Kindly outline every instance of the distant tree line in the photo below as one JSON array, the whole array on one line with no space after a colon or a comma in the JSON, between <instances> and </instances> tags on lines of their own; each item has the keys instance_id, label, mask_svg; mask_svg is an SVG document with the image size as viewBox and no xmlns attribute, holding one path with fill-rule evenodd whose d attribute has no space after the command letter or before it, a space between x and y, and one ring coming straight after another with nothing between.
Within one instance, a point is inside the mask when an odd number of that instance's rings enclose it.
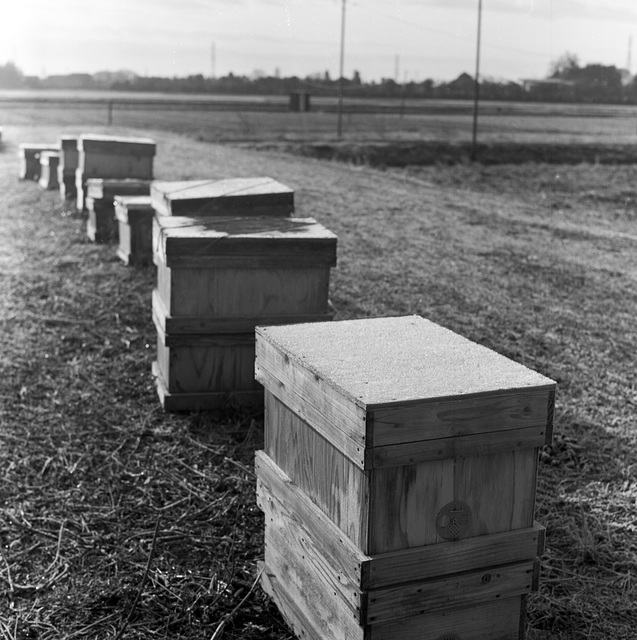
<instances>
[{"instance_id":1,"label":"distant tree line","mask_svg":"<svg viewBox=\"0 0 637 640\"><path fill-rule=\"evenodd\" d=\"M96 74L74 74L44 78L26 76L12 63L0 65L0 88L40 88L95 89L146 92L171 92L200 94L285 95L295 92L309 93L318 96L335 96L339 89L339 80L331 78L328 72L313 74L306 77L281 77L277 72L273 77L257 71L249 76L231 74L217 78L206 77L200 74L183 77L160 77L138 76L128 71L104 72ZM480 83L480 95L483 100L602 103L637 103L637 76L632 76L625 70L599 64L581 66L575 54L566 53L553 63L546 79L519 82L505 81L483 78ZM473 77L466 73L451 81L437 82L431 79L401 83L389 78L364 83L359 72L354 70L352 78L343 78L344 95L355 97L472 99L475 89Z\"/></svg>"}]
</instances>

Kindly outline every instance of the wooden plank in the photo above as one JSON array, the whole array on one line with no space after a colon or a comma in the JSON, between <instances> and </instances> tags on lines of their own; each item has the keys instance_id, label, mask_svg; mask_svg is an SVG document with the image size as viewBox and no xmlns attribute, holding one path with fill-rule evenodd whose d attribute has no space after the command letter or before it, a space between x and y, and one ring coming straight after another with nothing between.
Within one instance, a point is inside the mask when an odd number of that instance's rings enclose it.
<instances>
[{"instance_id":1,"label":"wooden plank","mask_svg":"<svg viewBox=\"0 0 637 640\"><path fill-rule=\"evenodd\" d=\"M329 627L335 624L333 619L325 621L325 611L320 610L316 607L307 605L304 600L295 595L290 594L289 584L277 576L276 571L268 567L266 563L259 563L264 569L261 575L260 583L265 593L272 598L284 619L297 637L303 640L358 640L365 640L366 636L361 632L348 636L339 635L340 630L335 631Z\"/></svg>"},{"instance_id":2,"label":"wooden plank","mask_svg":"<svg viewBox=\"0 0 637 640\"><path fill-rule=\"evenodd\" d=\"M338 594L326 588L302 557L296 555L295 550L287 549L284 553L266 539L265 550L265 562L270 580L276 579L279 585L284 586L288 602L292 602L296 610L301 612L310 623L313 633L317 633L322 639L337 640L363 640L364 632L351 609ZM282 612L286 618L290 615L289 609L285 608Z\"/></svg>"},{"instance_id":3,"label":"wooden plank","mask_svg":"<svg viewBox=\"0 0 637 640\"><path fill-rule=\"evenodd\" d=\"M287 267L276 266L251 269L242 264L236 267L220 263L216 268L174 268L166 266L164 261L155 254L154 260L158 267L158 289L172 292L167 297L162 296L167 315L175 318L212 319L285 317L290 316L320 316L329 312L329 283L330 271L328 267L301 268L298 264ZM253 331L256 324L269 324L259 321L249 329ZM228 262L237 262L238 258Z\"/></svg>"},{"instance_id":4,"label":"wooden plank","mask_svg":"<svg viewBox=\"0 0 637 640\"><path fill-rule=\"evenodd\" d=\"M455 460L454 475L454 499L466 503L472 511L471 523L463 537L471 537L531 527L534 521L535 467L537 459L537 450L528 450L498 453L485 456L466 457Z\"/></svg>"},{"instance_id":5,"label":"wooden plank","mask_svg":"<svg viewBox=\"0 0 637 640\"><path fill-rule=\"evenodd\" d=\"M230 406L251 406L258 409L263 406L263 390L246 391L207 392L191 393L173 393L169 392L161 374L157 362L153 362L152 369L158 395L163 408L167 411L193 411L212 410Z\"/></svg>"},{"instance_id":6,"label":"wooden plank","mask_svg":"<svg viewBox=\"0 0 637 640\"><path fill-rule=\"evenodd\" d=\"M315 532L303 524L294 510L290 512L277 500L270 496L267 500L263 495L259 504L266 517L265 534L266 544L274 546L281 554L295 558L317 577L318 581L324 585L324 589L341 598L357 621L360 621L360 611L365 602L365 595L360 588L359 572L346 572L326 558L321 542L327 538L321 534L320 541L316 540Z\"/></svg>"},{"instance_id":7,"label":"wooden plank","mask_svg":"<svg viewBox=\"0 0 637 640\"><path fill-rule=\"evenodd\" d=\"M375 555L363 561L361 572L361 588L366 589L374 589L398 583L414 581L424 578L454 574L495 565L512 563L532 559L542 554L544 545L545 529L536 522L531 528L447 542L396 552Z\"/></svg>"},{"instance_id":8,"label":"wooden plank","mask_svg":"<svg viewBox=\"0 0 637 640\"><path fill-rule=\"evenodd\" d=\"M156 181L151 192L154 207L160 215L171 215L175 216L190 215L203 216L236 215L247 216L252 215L289 216L294 210L294 193L292 189L268 177L244 178L185 181Z\"/></svg>"},{"instance_id":9,"label":"wooden plank","mask_svg":"<svg viewBox=\"0 0 637 640\"><path fill-rule=\"evenodd\" d=\"M425 401L372 409L370 418L373 422L374 442L375 446L386 446L392 444L461 436L486 432L488 440L493 432L542 426L546 437L549 419L548 410L549 389L543 388L539 390L513 390L508 392L463 398L454 397L433 402ZM480 442L479 437L475 443L479 446Z\"/></svg>"},{"instance_id":10,"label":"wooden plank","mask_svg":"<svg viewBox=\"0 0 637 640\"><path fill-rule=\"evenodd\" d=\"M451 501L461 501L469 507L471 514L469 526L460 537L467 538L532 527L533 521L537 449L526 449L519 451L506 451L487 455L452 458L417 463L412 465L380 468L371 471L369 554L381 553L443 542L444 538L436 531L436 519L440 510Z\"/></svg>"},{"instance_id":11,"label":"wooden plank","mask_svg":"<svg viewBox=\"0 0 637 640\"><path fill-rule=\"evenodd\" d=\"M365 455L365 468L379 468L393 466L410 465L425 461L474 455L484 455L506 451L541 447L545 443L546 435L546 428L542 426L480 433L432 440L426 440L376 447L367 451Z\"/></svg>"},{"instance_id":12,"label":"wooden plank","mask_svg":"<svg viewBox=\"0 0 637 640\"><path fill-rule=\"evenodd\" d=\"M450 611L426 612L424 614L374 625L368 628L369 633L365 640L512 640L524 638L524 632L520 630L520 619L523 614L522 597L516 596L503 598L474 607Z\"/></svg>"},{"instance_id":13,"label":"wooden plank","mask_svg":"<svg viewBox=\"0 0 637 640\"><path fill-rule=\"evenodd\" d=\"M365 624L376 624L395 619L402 619L438 611L453 611L514 596L526 594L531 591L535 569L535 560L459 574L440 579L427 580L369 591Z\"/></svg>"},{"instance_id":14,"label":"wooden plank","mask_svg":"<svg viewBox=\"0 0 637 640\"><path fill-rule=\"evenodd\" d=\"M347 593L353 605L360 605L359 601L361 586L360 577L363 566L369 559L316 504L312 502L306 493L286 475L264 451L257 451L255 455L255 467L257 478L257 504L266 513L273 513L274 508L281 521L291 524L305 535L317 540L323 555L333 568L334 572L345 577L349 584Z\"/></svg>"},{"instance_id":15,"label":"wooden plank","mask_svg":"<svg viewBox=\"0 0 637 640\"><path fill-rule=\"evenodd\" d=\"M454 471L455 463L453 459L445 459L407 466L375 469L371 473L369 542L368 551L371 555L434 544L443 540L437 533L436 518L438 511L445 505L454 500Z\"/></svg>"},{"instance_id":16,"label":"wooden plank","mask_svg":"<svg viewBox=\"0 0 637 640\"><path fill-rule=\"evenodd\" d=\"M270 393L265 391L265 448L269 456L327 517L363 552L367 551L369 495L368 480L364 472L339 450L290 411Z\"/></svg>"},{"instance_id":17,"label":"wooden plank","mask_svg":"<svg viewBox=\"0 0 637 640\"><path fill-rule=\"evenodd\" d=\"M187 393L256 391L262 389L254 379L253 371L254 355L254 343L250 341L250 336L236 336L232 335L213 337L202 336L199 344L190 342L182 345L170 346L165 343L178 341L179 337L163 336L158 330L157 349L157 360L161 363L167 388L170 393Z\"/></svg>"},{"instance_id":18,"label":"wooden plank","mask_svg":"<svg viewBox=\"0 0 637 640\"><path fill-rule=\"evenodd\" d=\"M256 327L256 357L255 374L258 381L297 415L315 429L337 447L345 447L344 452L354 463L363 468L367 435L366 430L366 414L365 410L345 396L342 391L333 385L328 375L320 376L304 366L283 347L271 343L268 336L270 328ZM329 323L317 323L310 325L293 325L296 326L314 326L321 327Z\"/></svg>"}]
</instances>

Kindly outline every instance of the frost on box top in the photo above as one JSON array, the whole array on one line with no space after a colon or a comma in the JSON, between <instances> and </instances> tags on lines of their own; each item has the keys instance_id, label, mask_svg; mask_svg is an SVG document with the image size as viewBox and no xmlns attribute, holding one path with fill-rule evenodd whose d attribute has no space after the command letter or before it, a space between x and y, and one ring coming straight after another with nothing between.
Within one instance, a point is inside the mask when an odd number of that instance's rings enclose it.
<instances>
[{"instance_id":1,"label":"frost on box top","mask_svg":"<svg viewBox=\"0 0 637 640\"><path fill-rule=\"evenodd\" d=\"M261 328L259 332L268 341L353 399L360 405L380 405L418 400L454 397L536 387L548 388L556 385L553 381L489 349L419 316L354 320L332 323Z\"/></svg>"}]
</instances>

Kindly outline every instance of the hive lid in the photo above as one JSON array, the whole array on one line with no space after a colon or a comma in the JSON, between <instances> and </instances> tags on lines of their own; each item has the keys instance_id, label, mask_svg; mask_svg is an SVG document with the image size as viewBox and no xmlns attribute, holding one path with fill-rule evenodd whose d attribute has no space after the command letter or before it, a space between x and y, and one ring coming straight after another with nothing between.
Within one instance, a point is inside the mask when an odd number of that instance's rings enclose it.
<instances>
[{"instance_id":1,"label":"hive lid","mask_svg":"<svg viewBox=\"0 0 637 640\"><path fill-rule=\"evenodd\" d=\"M79 151L89 151L105 153L120 154L142 156L154 156L156 151L156 145L155 141L149 138L139 137L121 137L91 134L84 134L78 137L77 146Z\"/></svg>"},{"instance_id":2,"label":"hive lid","mask_svg":"<svg viewBox=\"0 0 637 640\"><path fill-rule=\"evenodd\" d=\"M112 179L90 178L86 180L88 196L97 199L112 199L117 195L142 195L149 196L151 181L139 179Z\"/></svg>"},{"instance_id":3,"label":"hive lid","mask_svg":"<svg viewBox=\"0 0 637 640\"><path fill-rule=\"evenodd\" d=\"M551 434L555 381L430 321L416 316L256 328L256 378L268 390L358 464L364 467L404 464L417 458L427 459L484 453L527 446L541 446Z\"/></svg>"},{"instance_id":4,"label":"hive lid","mask_svg":"<svg viewBox=\"0 0 637 640\"><path fill-rule=\"evenodd\" d=\"M146 209L151 208L151 199L149 195L115 195L114 200L115 204L130 209Z\"/></svg>"},{"instance_id":5,"label":"hive lid","mask_svg":"<svg viewBox=\"0 0 637 640\"><path fill-rule=\"evenodd\" d=\"M117 220L126 224L130 224L131 220L129 216L135 219L143 218L141 219L151 218L154 214L149 195L135 196L137 195L119 195L114 197L115 216Z\"/></svg>"},{"instance_id":6,"label":"hive lid","mask_svg":"<svg viewBox=\"0 0 637 640\"><path fill-rule=\"evenodd\" d=\"M292 189L269 177L242 178L183 181L154 181L150 191L154 209L161 215L265 215L288 216L294 211L294 193Z\"/></svg>"},{"instance_id":7,"label":"hive lid","mask_svg":"<svg viewBox=\"0 0 637 640\"><path fill-rule=\"evenodd\" d=\"M521 389L555 387L554 381L492 350L419 316L410 316L259 328L258 334L330 384L338 388L360 406L371 407L425 400L443 399Z\"/></svg>"},{"instance_id":8,"label":"hive lid","mask_svg":"<svg viewBox=\"0 0 637 640\"><path fill-rule=\"evenodd\" d=\"M336 260L336 236L312 218L256 217L209 217L155 216L153 231L153 245L156 256L168 267L226 267L253 268L269 266L333 266Z\"/></svg>"}]
</instances>

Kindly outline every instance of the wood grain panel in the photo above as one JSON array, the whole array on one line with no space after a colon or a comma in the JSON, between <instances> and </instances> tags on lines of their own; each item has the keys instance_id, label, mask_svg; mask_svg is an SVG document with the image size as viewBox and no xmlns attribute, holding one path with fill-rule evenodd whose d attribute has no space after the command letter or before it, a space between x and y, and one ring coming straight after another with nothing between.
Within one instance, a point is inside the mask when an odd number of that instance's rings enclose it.
<instances>
[{"instance_id":1,"label":"wood grain panel","mask_svg":"<svg viewBox=\"0 0 637 640\"><path fill-rule=\"evenodd\" d=\"M377 554L434 544L440 540L436 530L436 517L439 510L454 499L454 459L446 459L408 466L376 469L371 472L370 527L369 554Z\"/></svg>"},{"instance_id":2,"label":"wood grain panel","mask_svg":"<svg viewBox=\"0 0 637 640\"><path fill-rule=\"evenodd\" d=\"M330 519L363 553L367 553L367 537L369 494L367 474L349 460L342 452L304 422L270 393L265 391L265 451L280 468Z\"/></svg>"},{"instance_id":3,"label":"wood grain panel","mask_svg":"<svg viewBox=\"0 0 637 640\"><path fill-rule=\"evenodd\" d=\"M451 611L429 612L412 617L374 625L368 628L369 632L365 640L443 640L447 638L457 638L461 640L514 640L523 638L523 632L520 628L520 620L523 610L523 597L517 596L503 598L474 607Z\"/></svg>"},{"instance_id":4,"label":"wood grain panel","mask_svg":"<svg viewBox=\"0 0 637 640\"><path fill-rule=\"evenodd\" d=\"M540 426L546 427L549 420L548 410L550 389L541 389L528 391L514 391L504 394L492 394L466 398L450 398L446 401L434 402L419 402L406 405L381 408L372 408L373 434L374 445L378 446L474 434Z\"/></svg>"},{"instance_id":5,"label":"wood grain panel","mask_svg":"<svg viewBox=\"0 0 637 640\"><path fill-rule=\"evenodd\" d=\"M322 379L276 348L263 338L262 329L256 328L256 357L255 374L258 381L276 397L283 400L287 407L345 453L355 464L363 468L364 464L364 451L366 440L366 414L364 409L346 398L326 380Z\"/></svg>"},{"instance_id":6,"label":"wood grain panel","mask_svg":"<svg viewBox=\"0 0 637 640\"><path fill-rule=\"evenodd\" d=\"M452 611L513 596L522 595L531 592L536 561L523 562L454 575L447 578L429 580L375 590L369 593L368 599L366 624L375 624L389 620L409 617L435 611Z\"/></svg>"}]
</instances>

